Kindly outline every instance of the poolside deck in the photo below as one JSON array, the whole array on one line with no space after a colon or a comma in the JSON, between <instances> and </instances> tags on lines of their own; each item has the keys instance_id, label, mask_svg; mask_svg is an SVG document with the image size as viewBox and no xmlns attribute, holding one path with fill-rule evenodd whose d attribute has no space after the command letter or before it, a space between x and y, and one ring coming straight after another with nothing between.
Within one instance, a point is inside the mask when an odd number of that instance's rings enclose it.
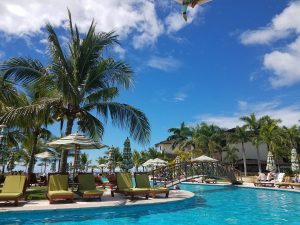
<instances>
[{"instance_id":1,"label":"poolside deck","mask_svg":"<svg viewBox=\"0 0 300 225\"><path fill-rule=\"evenodd\" d=\"M79 199L72 203L68 203L64 202L53 204L49 204L49 200L32 200L27 202L23 201L19 201L19 206L13 206L13 203L8 203L0 202L0 212L17 211L25 211L48 210L70 209L75 208L94 208L101 207L120 206L129 205L150 204L154 204L171 202L184 200L193 197L194 193L188 191L180 190L170 190L169 198L165 198L164 194L155 196L157 198L150 198L147 200L144 198L136 198L132 201L129 197L127 198L119 194L115 194L115 197L111 197L110 190L106 190L103 196L101 201L83 201Z\"/></svg>"}]
</instances>

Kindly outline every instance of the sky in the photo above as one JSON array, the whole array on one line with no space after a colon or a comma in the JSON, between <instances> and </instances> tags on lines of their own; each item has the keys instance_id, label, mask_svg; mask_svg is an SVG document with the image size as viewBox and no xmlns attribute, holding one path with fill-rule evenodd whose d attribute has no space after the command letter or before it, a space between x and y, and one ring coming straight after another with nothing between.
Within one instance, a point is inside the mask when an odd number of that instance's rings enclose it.
<instances>
[{"instance_id":1,"label":"sky","mask_svg":"<svg viewBox=\"0 0 300 225\"><path fill-rule=\"evenodd\" d=\"M149 144L141 145L132 140L133 149L143 150L167 138L169 128L176 127L183 121L190 126L203 122L213 123L225 128L231 128L241 124L240 117L254 112L259 117L265 115L281 119L283 125L299 124L300 114L300 33L300 1L268 0L237 1L233 0L216 0L188 11L188 23L181 18L181 6L174 0L112 0L108 1L86 0L11 0L0 2L0 61L16 56L27 56L38 59L47 64L47 56L45 24L49 22L54 26L60 37L61 42L65 44L67 39L66 25L67 7L71 11L73 19L82 33L86 32L93 18L97 25L97 31L114 31L118 34L121 45L107 51L107 53L130 64L135 72L135 87L130 90L122 90L117 101L133 105L146 113L151 125L151 139ZM122 146L129 132L113 127L109 122L105 127L105 132L102 142L107 145ZM59 135L58 125L50 128L55 134Z\"/></svg>"}]
</instances>

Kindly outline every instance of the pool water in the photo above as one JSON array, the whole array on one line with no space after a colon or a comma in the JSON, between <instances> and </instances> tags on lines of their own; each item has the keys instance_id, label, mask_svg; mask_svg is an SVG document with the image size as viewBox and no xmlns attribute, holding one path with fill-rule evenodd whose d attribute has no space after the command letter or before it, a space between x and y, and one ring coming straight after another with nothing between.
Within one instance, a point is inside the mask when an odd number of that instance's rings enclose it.
<instances>
[{"instance_id":1,"label":"pool water","mask_svg":"<svg viewBox=\"0 0 300 225\"><path fill-rule=\"evenodd\" d=\"M113 224L156 225L192 224L197 225L225 225L229 224L256 225L278 225L283 224L296 225L300 225L300 193L246 188L242 188L227 186L220 186L198 185L180 184L181 189L187 190L196 193L194 198L177 202L151 205L110 207L105 207L94 209L83 209L33 212L4 213L0 213L0 225L26 225L33 224L38 225L42 224L55 225L80 225Z\"/></svg>"}]
</instances>

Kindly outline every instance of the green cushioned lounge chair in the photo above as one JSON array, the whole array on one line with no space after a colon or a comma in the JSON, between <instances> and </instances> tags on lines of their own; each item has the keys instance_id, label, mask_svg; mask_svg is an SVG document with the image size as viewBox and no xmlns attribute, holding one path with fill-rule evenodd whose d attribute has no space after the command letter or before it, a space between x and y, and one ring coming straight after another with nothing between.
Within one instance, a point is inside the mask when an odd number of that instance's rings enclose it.
<instances>
[{"instance_id":1,"label":"green cushioned lounge chair","mask_svg":"<svg viewBox=\"0 0 300 225\"><path fill-rule=\"evenodd\" d=\"M7 175L5 179L2 191L0 194L0 201L7 201L11 200L14 201L16 206L18 205L18 203L19 199L24 198L26 201L25 191L26 193L26 176L24 175Z\"/></svg>"},{"instance_id":2,"label":"green cushioned lounge chair","mask_svg":"<svg viewBox=\"0 0 300 225\"><path fill-rule=\"evenodd\" d=\"M158 194L166 194L165 197L167 198L169 195L169 190L168 188L160 187L156 187L158 188L151 187L148 175L146 174L135 174L136 187L139 188L148 188L150 191L150 197L151 195L154 199L157 193Z\"/></svg>"},{"instance_id":3,"label":"green cushioned lounge chair","mask_svg":"<svg viewBox=\"0 0 300 225\"><path fill-rule=\"evenodd\" d=\"M112 190L111 193L112 196L114 196L114 192L123 194L126 196L131 196L132 200L134 197L135 196L145 196L147 200L148 199L150 190L148 189L150 188L135 188L133 187L132 178L131 174L127 172L116 173L117 186L116 190Z\"/></svg>"},{"instance_id":4,"label":"green cushioned lounge chair","mask_svg":"<svg viewBox=\"0 0 300 225\"><path fill-rule=\"evenodd\" d=\"M79 186L78 191L80 195L84 198L100 198L100 200L104 192L104 190L96 190L95 179L93 175L94 174L87 173L85 174L78 174L78 178Z\"/></svg>"},{"instance_id":5,"label":"green cushioned lounge chair","mask_svg":"<svg viewBox=\"0 0 300 225\"><path fill-rule=\"evenodd\" d=\"M74 197L74 195L72 192L68 191L68 175L66 174L49 174L48 177L49 182L48 187L47 197L49 200L49 201L51 205L54 201L55 200L68 200L73 201Z\"/></svg>"}]
</instances>

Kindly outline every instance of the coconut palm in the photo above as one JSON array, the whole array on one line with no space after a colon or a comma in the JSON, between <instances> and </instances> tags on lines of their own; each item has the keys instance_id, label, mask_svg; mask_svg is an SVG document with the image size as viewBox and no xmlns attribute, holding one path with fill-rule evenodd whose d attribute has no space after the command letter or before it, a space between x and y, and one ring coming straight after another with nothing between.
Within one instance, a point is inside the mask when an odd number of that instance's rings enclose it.
<instances>
[{"instance_id":1,"label":"coconut palm","mask_svg":"<svg viewBox=\"0 0 300 225\"><path fill-rule=\"evenodd\" d=\"M142 164L143 163L142 158L140 152L139 152L136 150L134 150L133 155L133 163L136 171L138 172L138 169Z\"/></svg>"},{"instance_id":2,"label":"coconut palm","mask_svg":"<svg viewBox=\"0 0 300 225\"><path fill-rule=\"evenodd\" d=\"M130 105L113 101L119 94L120 87L127 89L133 86L133 72L129 66L124 62L115 60L110 57L104 57L104 51L118 43L117 37L113 32L105 33L97 33L95 30L95 24L92 22L87 33L82 36L79 32L77 26L73 26L70 11L69 14L69 21L70 39L68 43L68 50L65 50L59 41L58 36L51 25L47 24L50 59L51 63L47 66L43 66L39 61L21 57L17 58L13 58L4 63L1 67L5 77L13 77L16 81L27 82L39 80L40 86L47 90L56 90L60 97L56 102L53 102L55 114L60 122L66 119L66 126L65 135L71 134L74 123L77 122L80 130L89 134L92 138L97 139L101 138L104 132L104 128L101 120L107 121L110 117L112 124L122 128L128 129L132 137L139 142L144 143L149 141L150 131L150 125L144 113ZM61 172L66 170L68 151L62 151ZM96 112L96 116L91 113Z\"/></svg>"},{"instance_id":3,"label":"coconut palm","mask_svg":"<svg viewBox=\"0 0 300 225\"><path fill-rule=\"evenodd\" d=\"M226 145L223 149L224 152L226 152L226 157L225 155L224 160L232 164L232 168L238 159L237 153L239 152L238 148L229 146L230 145Z\"/></svg>"},{"instance_id":4,"label":"coconut palm","mask_svg":"<svg viewBox=\"0 0 300 225\"><path fill-rule=\"evenodd\" d=\"M262 142L261 135L260 137L260 132L262 121L262 119L257 119L254 113L253 113L249 115L251 116L244 116L239 119L243 121L244 121L246 126L251 132L251 140L252 144L256 147L257 160L259 172L261 173L262 171L260 158L260 154L259 147Z\"/></svg>"},{"instance_id":5,"label":"coconut palm","mask_svg":"<svg viewBox=\"0 0 300 225\"><path fill-rule=\"evenodd\" d=\"M30 159L28 165L28 178L30 181L30 177L33 172L35 161L35 154L37 154L37 149L38 143L40 139L47 139L52 135L44 126L52 122L49 105L46 104L52 100L51 97L53 93L49 92L38 92L35 85L27 85L22 87L26 92L26 94L23 93L19 94L18 98L14 104L14 106L7 109L5 113L0 117L0 122L8 125L9 126L14 126L18 127L22 129L26 135L30 137L29 139L32 143L31 144Z\"/></svg>"},{"instance_id":6,"label":"coconut palm","mask_svg":"<svg viewBox=\"0 0 300 225\"><path fill-rule=\"evenodd\" d=\"M294 125L289 128L285 126L283 126L283 130L285 134L287 143L290 149L291 148L297 148L297 143L299 143L300 137L300 131L297 125Z\"/></svg>"},{"instance_id":7,"label":"coconut palm","mask_svg":"<svg viewBox=\"0 0 300 225\"><path fill-rule=\"evenodd\" d=\"M192 133L189 127L186 127L184 122L182 122L179 128L170 128L168 131L168 132L173 134L166 139L174 141L173 144L173 149L178 145L184 141L188 139L192 136Z\"/></svg>"},{"instance_id":8,"label":"coconut palm","mask_svg":"<svg viewBox=\"0 0 300 225\"><path fill-rule=\"evenodd\" d=\"M235 131L229 138L230 142L235 143L241 143L242 147L242 153L244 168L244 175L247 176L247 164L246 159L245 142L246 144L249 140L250 142L250 134L247 130L247 126L245 125L241 127L237 126L235 129ZM227 153L228 155L228 152Z\"/></svg>"}]
</instances>

